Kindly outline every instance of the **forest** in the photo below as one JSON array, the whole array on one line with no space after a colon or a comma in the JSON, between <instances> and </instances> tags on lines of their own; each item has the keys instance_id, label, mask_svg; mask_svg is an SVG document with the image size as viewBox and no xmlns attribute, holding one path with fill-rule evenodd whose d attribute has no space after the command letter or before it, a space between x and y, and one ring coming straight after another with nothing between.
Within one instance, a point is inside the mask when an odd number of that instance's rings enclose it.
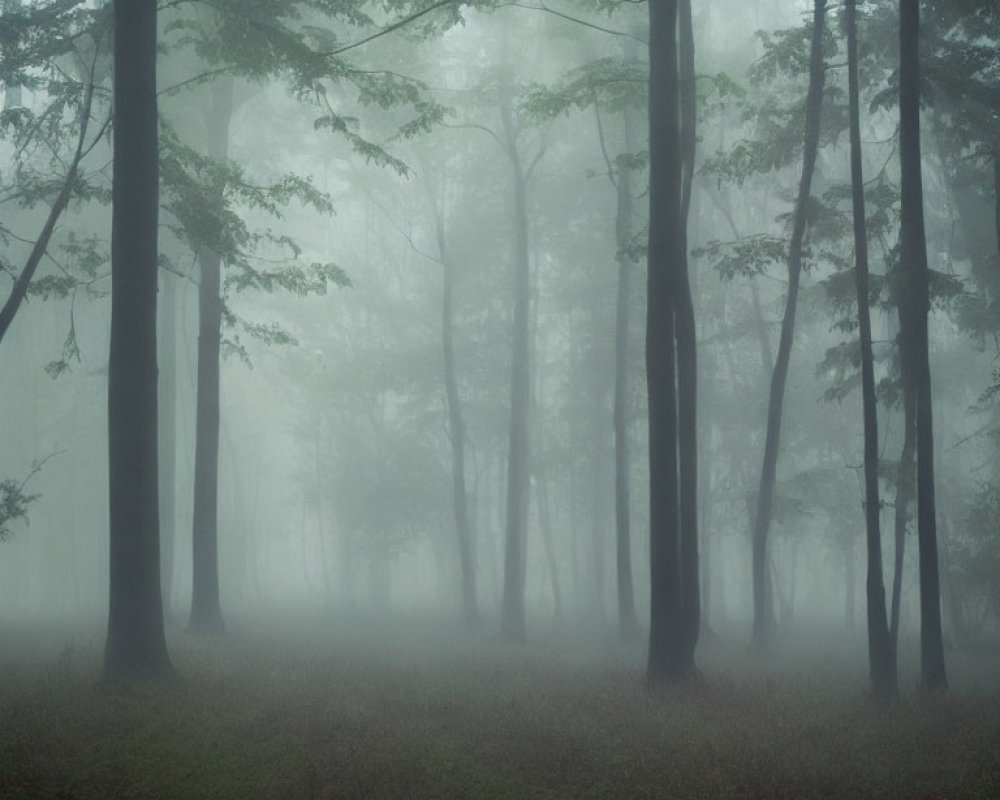
<instances>
[{"instance_id":1,"label":"forest","mask_svg":"<svg viewBox=\"0 0 1000 800\"><path fill-rule=\"evenodd\" d=\"M998 798L1000 786L1000 0L1 0L0 34L0 798Z\"/></svg>"}]
</instances>

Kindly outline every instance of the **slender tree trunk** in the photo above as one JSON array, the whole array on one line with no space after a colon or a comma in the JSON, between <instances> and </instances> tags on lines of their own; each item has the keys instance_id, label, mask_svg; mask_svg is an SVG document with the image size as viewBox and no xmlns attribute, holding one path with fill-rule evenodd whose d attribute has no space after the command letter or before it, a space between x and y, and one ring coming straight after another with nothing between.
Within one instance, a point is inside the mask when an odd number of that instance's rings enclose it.
<instances>
[{"instance_id":1,"label":"slender tree trunk","mask_svg":"<svg viewBox=\"0 0 1000 800\"><path fill-rule=\"evenodd\" d=\"M813 29L811 46L809 90L807 100L802 174L795 208L788 263L789 281L778 351L771 382L763 463L761 472L753 540L753 576L754 618L752 645L755 649L766 649L770 643L772 610L768 608L766 578L768 533L770 529L785 389L792 344L802 263L802 255L811 185L817 154L825 72L822 45L827 0L814 0Z\"/></svg>"},{"instance_id":2,"label":"slender tree trunk","mask_svg":"<svg viewBox=\"0 0 1000 800\"><path fill-rule=\"evenodd\" d=\"M501 112L513 184L513 225L514 229L513 278L514 313L512 322L511 379L511 397L507 478L506 526L503 594L501 619L502 637L509 641L522 642L526 639L525 620L525 543L529 489L530 371L530 274L526 176L516 144L509 98L501 107Z\"/></svg>"},{"instance_id":3,"label":"slender tree trunk","mask_svg":"<svg viewBox=\"0 0 1000 800\"><path fill-rule=\"evenodd\" d=\"M911 387L904 382L903 389L904 423L904 438L897 471L894 516L894 563L890 618L890 635L894 649L898 644L898 638L903 571L909 508L913 494L913 479L915 468L916 431L915 404Z\"/></svg>"},{"instance_id":4,"label":"slender tree trunk","mask_svg":"<svg viewBox=\"0 0 1000 800\"><path fill-rule=\"evenodd\" d=\"M844 566L845 586L845 627L849 632L853 632L855 627L856 589L857 584L853 542L850 534L844 536L842 544L842 554Z\"/></svg>"},{"instance_id":5,"label":"slender tree trunk","mask_svg":"<svg viewBox=\"0 0 1000 800\"><path fill-rule=\"evenodd\" d=\"M592 432L590 439L589 511L590 535L590 589L587 600L587 608L592 620L603 624L606 610L605 601L606 546L608 527L607 491L610 477L607 470L609 453L606 435L608 412L606 390L609 376L602 368L605 363L603 347L606 341L605 329L601 322L600 306L602 298L597 289L596 283L592 282L589 321L592 346L589 360L591 365L589 398L590 425Z\"/></svg>"},{"instance_id":6,"label":"slender tree trunk","mask_svg":"<svg viewBox=\"0 0 1000 800\"><path fill-rule=\"evenodd\" d=\"M452 501L458 549L463 617L467 627L474 628L479 624L474 561L472 547L472 524L469 513L465 476L466 429L458 392L454 350L454 267L448 250L444 227L443 212L435 205L437 242L443 270L442 303L442 342L445 384L452 458Z\"/></svg>"},{"instance_id":7,"label":"slender tree trunk","mask_svg":"<svg viewBox=\"0 0 1000 800\"><path fill-rule=\"evenodd\" d=\"M114 8L115 31L114 102L117 110L113 149L112 224L112 305L108 389L109 441L110 583L108 628L103 669L104 680L113 681L171 674L171 667L165 641L160 583L157 438L156 302L158 251L158 151L156 83L156 3L152 0L116 0Z\"/></svg>"},{"instance_id":8,"label":"slender tree trunk","mask_svg":"<svg viewBox=\"0 0 1000 800\"><path fill-rule=\"evenodd\" d=\"M635 604L631 555L630 528L630 447L628 427L628 387L629 319L631 275L633 260L629 250L632 234L633 199L632 192L632 170L629 162L635 138L632 115L627 108L624 115L626 154L617 158L617 207L616 236L618 267L615 348L615 377L613 411L613 422L615 445L615 499L617 588L619 631L622 640L633 640L638 637L639 627Z\"/></svg>"},{"instance_id":9,"label":"slender tree trunk","mask_svg":"<svg viewBox=\"0 0 1000 800\"><path fill-rule=\"evenodd\" d=\"M919 557L921 628L921 683L925 690L944 690L947 686L942 635L936 523L931 381L928 352L929 293L921 168L919 107L919 0L900 0L900 63L899 78L901 190L901 261L905 276L900 295L904 377L913 386L916 403L917 497L917 521Z\"/></svg>"},{"instance_id":10,"label":"slender tree trunk","mask_svg":"<svg viewBox=\"0 0 1000 800\"><path fill-rule=\"evenodd\" d=\"M189 629L196 632L223 633L224 626L220 602L218 554L218 465L220 410L220 349L222 312L221 275L222 266L220 253L203 246L197 254L200 268L198 361L193 528L193 590ZM226 76L212 85L211 108L207 117L208 135L208 156L224 160L228 155L229 128L233 104L233 80ZM219 186L216 190L221 194L225 187Z\"/></svg>"},{"instance_id":11,"label":"slender tree trunk","mask_svg":"<svg viewBox=\"0 0 1000 800\"><path fill-rule=\"evenodd\" d=\"M159 380L160 386L159 433L161 577L165 617L170 618L175 556L177 515L176 510L176 454L177 330L177 319L178 315L176 278L172 275L161 273L160 278L162 301L160 305L160 357Z\"/></svg>"},{"instance_id":12,"label":"slender tree trunk","mask_svg":"<svg viewBox=\"0 0 1000 800\"><path fill-rule=\"evenodd\" d=\"M869 662L872 687L876 695L883 696L895 694L897 688L895 650L887 621L882 558L880 523L881 506L878 481L878 435L869 297L869 272L860 129L856 9L856 0L846 0L846 15L848 54L850 135L853 224L856 263L855 267L861 356L862 396L864 440L865 503L867 568L866 589Z\"/></svg>"},{"instance_id":13,"label":"slender tree trunk","mask_svg":"<svg viewBox=\"0 0 1000 800\"><path fill-rule=\"evenodd\" d=\"M677 360L680 546L684 639L684 657L689 672L694 673L694 654L701 628L701 601L698 544L698 457L696 328L691 284L689 279L687 233L693 183L696 140L696 97L691 0L681 0L678 4L679 40L678 44L679 70L680 153L682 164L681 210L678 231L680 242L679 260L675 266L677 278L675 330Z\"/></svg>"},{"instance_id":14,"label":"slender tree trunk","mask_svg":"<svg viewBox=\"0 0 1000 800\"><path fill-rule=\"evenodd\" d=\"M550 498L549 494L550 490L547 471L540 463L536 469L536 480L535 499L547 568L549 573L553 596L553 612L556 619L561 621L563 614L563 604L561 584L553 537L553 531Z\"/></svg>"}]
</instances>

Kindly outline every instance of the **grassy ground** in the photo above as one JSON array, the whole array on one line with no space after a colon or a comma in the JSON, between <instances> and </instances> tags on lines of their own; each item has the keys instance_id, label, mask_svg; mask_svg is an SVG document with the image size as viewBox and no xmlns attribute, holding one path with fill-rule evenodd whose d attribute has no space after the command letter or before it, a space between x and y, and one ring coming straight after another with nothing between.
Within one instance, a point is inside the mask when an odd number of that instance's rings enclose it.
<instances>
[{"instance_id":1,"label":"grassy ground","mask_svg":"<svg viewBox=\"0 0 1000 800\"><path fill-rule=\"evenodd\" d=\"M996 660L955 667L972 690L927 698L908 691L898 702L880 706L864 695L864 666L828 652L798 652L793 668L783 659L737 663L740 650L709 644L702 650L703 681L686 688L649 692L642 680L642 648L620 649L608 642L553 642L512 650L484 637L475 648L440 630L410 626L377 643L335 629L247 631L218 642L175 635L170 644L181 679L171 684L107 688L98 686L99 636L67 649L57 658L11 657L0 667L0 797L77 799L150 798L566 798L1000 798L1000 706Z\"/></svg>"}]
</instances>

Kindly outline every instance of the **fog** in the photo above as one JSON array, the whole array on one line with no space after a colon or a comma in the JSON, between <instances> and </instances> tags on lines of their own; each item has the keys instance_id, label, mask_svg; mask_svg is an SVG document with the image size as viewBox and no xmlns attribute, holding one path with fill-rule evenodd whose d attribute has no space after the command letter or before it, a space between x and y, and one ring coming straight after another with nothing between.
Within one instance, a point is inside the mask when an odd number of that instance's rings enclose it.
<instances>
[{"instance_id":1,"label":"fog","mask_svg":"<svg viewBox=\"0 0 1000 800\"><path fill-rule=\"evenodd\" d=\"M915 731L972 730L967 754L886 750L886 775L870 778L839 741L816 748L857 778L843 784L801 762L769 772L755 759L786 745L771 736L787 707L793 735L808 742L810 722L845 733L851 723L828 709L866 715L870 698L864 453L857 295L854 292L847 64L840 6L826 9L825 80L765 559L768 643L757 641L752 556L774 371L789 287L789 248L804 158L812 2L725 0L692 4L697 116L686 250L697 345L696 690L652 697L647 242L650 216L648 4L631 2L160 4L157 61L160 166L156 367L158 367L159 583L172 669L187 683L182 704L245 691L254 714L324 695L329 717L407 731L407 713L463 736L459 710L526 735L532 724L511 710L532 699L555 729L585 727L590 749L553 755L533 767L528 746L508 756L521 778L514 786L465 776L451 789L417 781L378 746L381 727L345 733L370 744L337 757L357 771L244 789L125 782L122 796L586 796L561 757L587 764L580 775L598 774L601 743L639 753L684 721L740 709L732 726L752 741L755 714L769 730L747 765L720 744L731 770L711 788L621 777L614 796L886 796L982 791L995 778L1000 689L1000 506L998 506L995 295L1000 217L996 217L996 4L924 4L940 29L924 41L930 83L921 120L933 415L933 498L948 695L982 707L973 726L965 706L923 707L920 547L916 496L897 522L905 423L896 289L902 235L897 4L860 3L861 133L868 216L884 616L897 593L899 697L891 721L878 717L892 743ZM10 328L0 335L0 669L9 676L0 707L29 713L46 692L99 714L96 694L109 619L109 427L113 128L111 3L6 3L0 17L0 300L14 293L78 146L86 86L93 86L77 180ZM218 455L198 454L198 436L213 441L211 393L201 346L213 338L203 290L212 261L221 267ZM197 529L213 543L204 617L192 613ZM627 709L619 733L587 728L572 709ZM526 417L516 423L519 314L526 313ZM511 571L520 563L525 623L523 641L509 625ZM54 797L52 784L13 769L10 795ZM108 791L59 762L79 798ZM527 471L518 479L515 428L527 425ZM24 764L16 740L4 741L0 764ZM947 72L961 45L975 50L973 64ZM521 545L512 545L511 508L521 509ZM527 274L527 305L518 307L518 275ZM833 699L816 701L815 687L834 687ZM30 28L31 15L66 6ZM621 271L631 274L627 296L619 298Z\"/></svg>"}]
</instances>

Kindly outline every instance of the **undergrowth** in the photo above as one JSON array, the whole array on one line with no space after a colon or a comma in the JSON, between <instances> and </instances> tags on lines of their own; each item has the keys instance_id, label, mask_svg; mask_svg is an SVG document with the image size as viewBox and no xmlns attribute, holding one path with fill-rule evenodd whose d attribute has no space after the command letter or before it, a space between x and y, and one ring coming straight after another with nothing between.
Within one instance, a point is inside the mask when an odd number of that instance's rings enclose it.
<instances>
[{"instance_id":1,"label":"undergrowth","mask_svg":"<svg viewBox=\"0 0 1000 800\"><path fill-rule=\"evenodd\" d=\"M24 658L4 664L0 687L0 797L60 800L250 798L707 798L1000 798L1000 700L986 693L922 696L912 692L889 704L872 701L853 673L841 680L819 670L741 669L720 657L704 656L702 679L687 687L651 690L641 680L641 649L550 647L510 650L488 640L480 648L430 636L374 644L314 631L302 639L270 632L213 640L176 636L171 644L180 681L107 688L98 683L99 647L83 646L43 662Z\"/></svg>"}]
</instances>

